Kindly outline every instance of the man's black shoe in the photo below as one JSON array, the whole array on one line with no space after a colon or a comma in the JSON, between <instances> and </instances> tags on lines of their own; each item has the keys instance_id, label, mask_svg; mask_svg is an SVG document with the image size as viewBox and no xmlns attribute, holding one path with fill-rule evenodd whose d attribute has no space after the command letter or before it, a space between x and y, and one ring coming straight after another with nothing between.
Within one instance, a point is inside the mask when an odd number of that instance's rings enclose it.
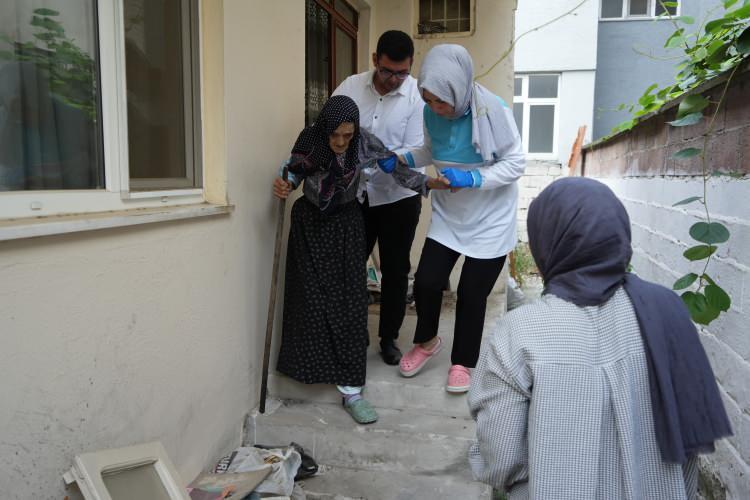
<instances>
[{"instance_id":1,"label":"man's black shoe","mask_svg":"<svg viewBox=\"0 0 750 500\"><path fill-rule=\"evenodd\" d=\"M380 341L381 356L386 364L391 365L398 365L402 357L402 353L396 344L394 340L390 339L385 339Z\"/></svg>"}]
</instances>

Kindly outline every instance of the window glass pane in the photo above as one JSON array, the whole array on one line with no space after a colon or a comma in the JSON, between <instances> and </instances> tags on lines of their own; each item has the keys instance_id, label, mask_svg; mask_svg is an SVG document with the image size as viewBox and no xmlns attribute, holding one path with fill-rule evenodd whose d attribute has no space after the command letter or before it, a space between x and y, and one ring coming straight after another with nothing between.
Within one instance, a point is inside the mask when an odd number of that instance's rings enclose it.
<instances>
[{"instance_id":1,"label":"window glass pane","mask_svg":"<svg viewBox=\"0 0 750 500\"><path fill-rule=\"evenodd\" d=\"M523 103L513 103L513 113L518 130L521 135L523 135Z\"/></svg>"},{"instance_id":2,"label":"window glass pane","mask_svg":"<svg viewBox=\"0 0 750 500\"><path fill-rule=\"evenodd\" d=\"M420 0L419 7L419 19L420 23L422 23L431 20L431 0Z\"/></svg>"},{"instance_id":3,"label":"window glass pane","mask_svg":"<svg viewBox=\"0 0 750 500\"><path fill-rule=\"evenodd\" d=\"M96 28L96 8L94 0L1 0L0 5L0 191L59 189L91 189L104 187L104 169L102 150Z\"/></svg>"},{"instance_id":4,"label":"window glass pane","mask_svg":"<svg viewBox=\"0 0 750 500\"><path fill-rule=\"evenodd\" d=\"M351 7L343 0L335 0L335 10L340 13L343 17L353 25L356 25L356 11Z\"/></svg>"},{"instance_id":5,"label":"window glass pane","mask_svg":"<svg viewBox=\"0 0 750 500\"><path fill-rule=\"evenodd\" d=\"M529 78L529 98L553 98L557 97L558 89L558 75L531 75Z\"/></svg>"},{"instance_id":6,"label":"window glass pane","mask_svg":"<svg viewBox=\"0 0 750 500\"><path fill-rule=\"evenodd\" d=\"M553 153L554 120L554 105L530 105L529 127L529 153Z\"/></svg>"},{"instance_id":7,"label":"window glass pane","mask_svg":"<svg viewBox=\"0 0 750 500\"><path fill-rule=\"evenodd\" d=\"M514 96L521 96L522 94L522 82L523 82L522 78L514 78Z\"/></svg>"},{"instance_id":8,"label":"window glass pane","mask_svg":"<svg viewBox=\"0 0 750 500\"><path fill-rule=\"evenodd\" d=\"M356 69L354 61L355 47L355 40L338 27L337 26L336 31L336 78L335 86L337 86L350 75L354 74Z\"/></svg>"},{"instance_id":9,"label":"window glass pane","mask_svg":"<svg viewBox=\"0 0 750 500\"><path fill-rule=\"evenodd\" d=\"M623 14L623 0L602 0L601 7L601 18L621 18Z\"/></svg>"},{"instance_id":10,"label":"window glass pane","mask_svg":"<svg viewBox=\"0 0 750 500\"><path fill-rule=\"evenodd\" d=\"M329 96L330 80L329 66L330 60L329 14L313 0L307 0L306 9L306 81L305 85L306 113L306 123L311 124L316 118Z\"/></svg>"},{"instance_id":11,"label":"window glass pane","mask_svg":"<svg viewBox=\"0 0 750 500\"><path fill-rule=\"evenodd\" d=\"M431 16L430 20L445 20L445 0L432 0Z\"/></svg>"},{"instance_id":12,"label":"window glass pane","mask_svg":"<svg viewBox=\"0 0 750 500\"><path fill-rule=\"evenodd\" d=\"M167 491L158 473L153 464L127 469L110 473L102 474L102 479L108 492L113 500L149 499L152 500L169 500L173 498Z\"/></svg>"},{"instance_id":13,"label":"window glass pane","mask_svg":"<svg viewBox=\"0 0 750 500\"><path fill-rule=\"evenodd\" d=\"M456 20L450 20L445 22L446 30L444 31L449 32L458 32L459 30L459 22Z\"/></svg>"},{"instance_id":14,"label":"window glass pane","mask_svg":"<svg viewBox=\"0 0 750 500\"><path fill-rule=\"evenodd\" d=\"M470 7L470 0L460 0L460 17L463 19L469 20L471 16Z\"/></svg>"},{"instance_id":15,"label":"window glass pane","mask_svg":"<svg viewBox=\"0 0 750 500\"><path fill-rule=\"evenodd\" d=\"M459 31L462 32L466 32L471 31L471 28L470 19L461 19L459 22Z\"/></svg>"},{"instance_id":16,"label":"window glass pane","mask_svg":"<svg viewBox=\"0 0 750 500\"><path fill-rule=\"evenodd\" d=\"M659 16L660 15L665 13L665 11L669 13L671 15L676 15L677 11L677 7L675 6L673 7L669 6L665 9L661 2L659 0L655 0L656 2L655 9L655 15Z\"/></svg>"},{"instance_id":17,"label":"window glass pane","mask_svg":"<svg viewBox=\"0 0 750 500\"><path fill-rule=\"evenodd\" d=\"M634 16L645 16L649 14L649 0L629 0L630 3L629 8L629 15Z\"/></svg>"},{"instance_id":18,"label":"window glass pane","mask_svg":"<svg viewBox=\"0 0 750 500\"><path fill-rule=\"evenodd\" d=\"M135 179L175 179L159 187L180 187L193 184L192 123L192 94L189 57L190 45L190 25L185 23L191 13L183 11L183 2L179 0L123 0L125 23L125 38L130 178Z\"/></svg>"},{"instance_id":19,"label":"window glass pane","mask_svg":"<svg viewBox=\"0 0 750 500\"><path fill-rule=\"evenodd\" d=\"M446 6L446 13L447 11L446 18L449 19L459 19L459 0L445 0L447 5Z\"/></svg>"}]
</instances>

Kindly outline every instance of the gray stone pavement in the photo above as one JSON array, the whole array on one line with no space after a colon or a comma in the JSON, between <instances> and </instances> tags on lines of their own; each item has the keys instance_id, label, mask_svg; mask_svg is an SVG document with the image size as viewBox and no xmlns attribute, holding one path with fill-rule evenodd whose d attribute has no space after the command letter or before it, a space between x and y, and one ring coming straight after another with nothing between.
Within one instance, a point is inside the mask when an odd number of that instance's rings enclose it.
<instances>
[{"instance_id":1,"label":"gray stone pavement","mask_svg":"<svg viewBox=\"0 0 750 500\"><path fill-rule=\"evenodd\" d=\"M472 480L466 456L475 431L473 420L469 416L466 395L448 394L444 388L450 363L450 349L453 339L453 319L455 304L452 294L447 292L442 311L439 333L445 342L445 348L414 378L400 376L397 368L383 364L378 352L377 307L373 308L368 320L371 340L368 356L367 384L364 395L380 413L378 423L358 426L341 407L340 398L334 387L305 385L273 372L269 379L269 394L277 400L264 415L251 415L245 444L298 442L322 465L320 474L303 482L302 486L310 499L349 499L386 500L401 499L430 500L460 498L492 499L491 488ZM505 311L505 293L494 292L489 300L485 326L485 336L491 334L497 321ZM407 314L398 343L404 352L410 348L416 320L415 314Z\"/></svg>"}]
</instances>

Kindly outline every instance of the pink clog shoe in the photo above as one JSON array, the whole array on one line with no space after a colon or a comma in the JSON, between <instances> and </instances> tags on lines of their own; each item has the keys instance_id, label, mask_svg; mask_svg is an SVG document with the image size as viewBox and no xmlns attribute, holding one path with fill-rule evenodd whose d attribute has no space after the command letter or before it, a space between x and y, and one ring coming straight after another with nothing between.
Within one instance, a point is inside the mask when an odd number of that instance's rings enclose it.
<instances>
[{"instance_id":1,"label":"pink clog shoe","mask_svg":"<svg viewBox=\"0 0 750 500\"><path fill-rule=\"evenodd\" d=\"M464 393L469 390L471 379L471 373L469 369L461 365L452 365L449 371L447 380L446 391L452 393Z\"/></svg>"},{"instance_id":2,"label":"pink clog shoe","mask_svg":"<svg viewBox=\"0 0 750 500\"><path fill-rule=\"evenodd\" d=\"M437 337L438 341L436 345L430 350L425 349L418 344L415 344L413 348L402 357L399 363L399 370L402 375L406 377L411 377L416 375L424 366L428 360L442 349L442 339Z\"/></svg>"}]
</instances>

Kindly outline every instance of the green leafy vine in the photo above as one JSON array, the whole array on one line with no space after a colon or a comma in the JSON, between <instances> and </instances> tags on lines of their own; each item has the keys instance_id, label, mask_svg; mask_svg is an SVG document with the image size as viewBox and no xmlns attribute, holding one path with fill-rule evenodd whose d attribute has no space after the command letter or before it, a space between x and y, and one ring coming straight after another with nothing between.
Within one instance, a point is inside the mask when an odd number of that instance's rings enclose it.
<instances>
[{"instance_id":1,"label":"green leafy vine","mask_svg":"<svg viewBox=\"0 0 750 500\"><path fill-rule=\"evenodd\" d=\"M685 55L677 66L678 72L674 83L661 88L656 84L649 86L635 105L627 107L623 105L617 109L628 109L633 117L614 128L613 133L631 129L642 116L659 111L665 103L682 98L678 107L676 119L667 123L674 128L695 125L706 118L710 119L702 137L702 148L689 147L672 154L672 159L700 158L703 187L702 194L679 201L672 206L682 206L694 203L701 203L705 212L705 219L692 225L688 233L698 244L687 249L682 255L693 264L703 261L700 273L691 272L678 279L673 286L674 290L694 289L682 292L681 296L696 323L707 325L731 307L731 298L721 286L707 273L709 265L720 244L726 243L730 237L730 230L720 222L712 221L708 201L708 182L712 175L708 164L706 152L719 113L725 103L726 94L740 65L750 54L750 0L746 0L739 6L739 0L723 0L724 13L721 17L701 22L696 32L688 32L687 27L695 24L695 19L687 16L672 16L666 7L677 7L677 2L660 1L666 16L676 29L666 40L664 47L668 49L681 49ZM727 75L719 100L714 103L699 93L686 94L704 83L723 74ZM713 114L708 118L702 112L712 104L716 105Z\"/></svg>"}]
</instances>

